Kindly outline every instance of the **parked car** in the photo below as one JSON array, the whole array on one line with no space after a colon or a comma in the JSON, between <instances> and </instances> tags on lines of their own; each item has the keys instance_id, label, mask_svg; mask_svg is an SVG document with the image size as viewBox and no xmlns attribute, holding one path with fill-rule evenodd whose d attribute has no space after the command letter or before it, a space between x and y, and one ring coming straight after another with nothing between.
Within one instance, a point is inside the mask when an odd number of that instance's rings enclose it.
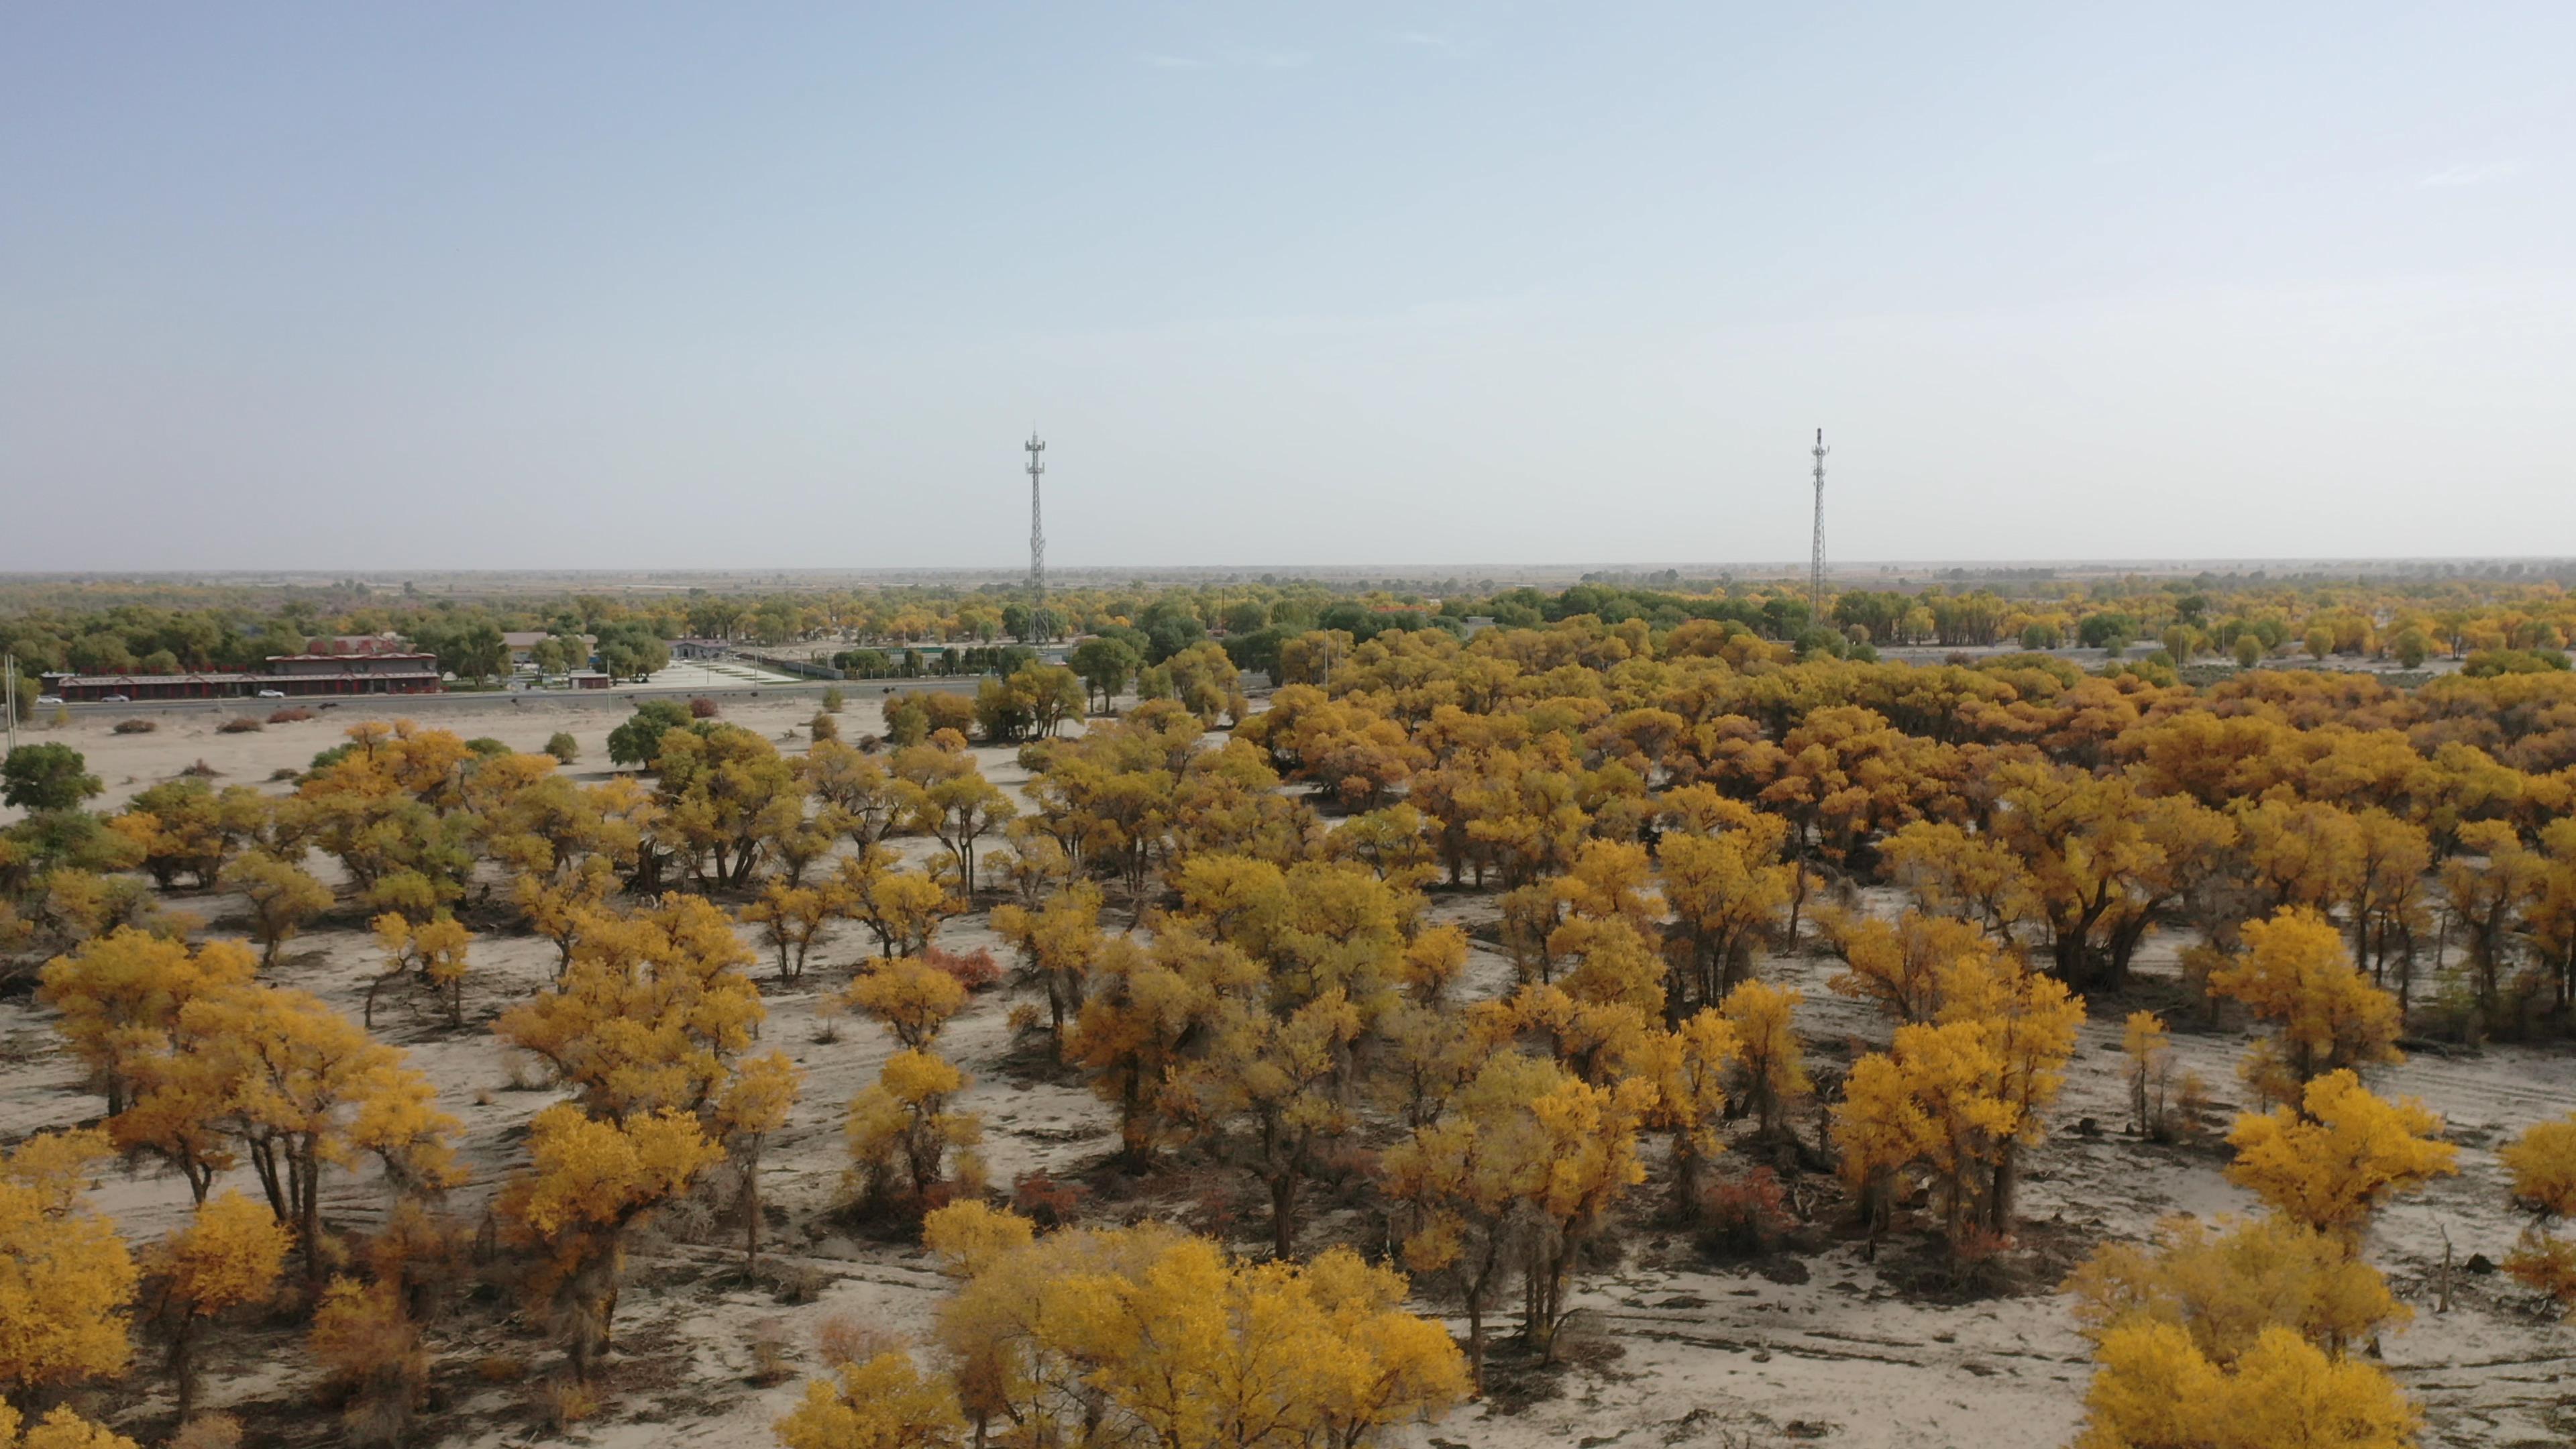
<instances>
[{"instance_id":1,"label":"parked car","mask_svg":"<svg viewBox=\"0 0 2576 1449\"><path fill-rule=\"evenodd\" d=\"M34 702L39 706L59 706L65 703L61 697L52 695L39 695Z\"/></svg>"},{"instance_id":2,"label":"parked car","mask_svg":"<svg viewBox=\"0 0 2576 1449\"><path fill-rule=\"evenodd\" d=\"M123 704L132 702L128 696L121 694L111 694L102 697L100 702L112 704Z\"/></svg>"},{"instance_id":3,"label":"parked car","mask_svg":"<svg viewBox=\"0 0 2576 1449\"><path fill-rule=\"evenodd\" d=\"M269 689L262 689L256 692L256 697L263 699L283 699L287 697L284 691L273 688Z\"/></svg>"}]
</instances>

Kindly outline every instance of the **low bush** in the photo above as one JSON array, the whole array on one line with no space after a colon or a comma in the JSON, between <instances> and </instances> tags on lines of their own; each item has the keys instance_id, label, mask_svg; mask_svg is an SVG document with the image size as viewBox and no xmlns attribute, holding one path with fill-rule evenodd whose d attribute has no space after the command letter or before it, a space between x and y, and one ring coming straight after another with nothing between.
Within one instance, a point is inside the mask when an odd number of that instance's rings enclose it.
<instances>
[{"instance_id":1,"label":"low bush","mask_svg":"<svg viewBox=\"0 0 2576 1449\"><path fill-rule=\"evenodd\" d=\"M231 734L262 731L266 726L260 718L253 716L239 716L227 720L218 726L218 733Z\"/></svg>"},{"instance_id":2,"label":"low bush","mask_svg":"<svg viewBox=\"0 0 2576 1449\"><path fill-rule=\"evenodd\" d=\"M1712 1251L1737 1256L1755 1256L1774 1246L1788 1222L1783 1188L1771 1168L1759 1167L1742 1177L1717 1182L1705 1193L1703 1200L1706 1244Z\"/></svg>"},{"instance_id":3,"label":"low bush","mask_svg":"<svg viewBox=\"0 0 2576 1449\"><path fill-rule=\"evenodd\" d=\"M149 719L133 718L120 721L112 726L112 733L122 735L150 733L157 731L157 722Z\"/></svg>"},{"instance_id":4,"label":"low bush","mask_svg":"<svg viewBox=\"0 0 2576 1449\"><path fill-rule=\"evenodd\" d=\"M551 735L544 747L544 752L554 758L559 764L568 765L575 763L579 757L578 743L570 733L558 731Z\"/></svg>"},{"instance_id":5,"label":"low bush","mask_svg":"<svg viewBox=\"0 0 2576 1449\"><path fill-rule=\"evenodd\" d=\"M1063 1226L1074 1219L1090 1190L1082 1183L1058 1181L1042 1169L1019 1176L1013 1184L1012 1204L1013 1210L1047 1228Z\"/></svg>"},{"instance_id":6,"label":"low bush","mask_svg":"<svg viewBox=\"0 0 2576 1449\"><path fill-rule=\"evenodd\" d=\"M285 724L309 720L315 717L315 710L298 706L290 706L274 710L267 717L266 722L270 724Z\"/></svg>"},{"instance_id":7,"label":"low bush","mask_svg":"<svg viewBox=\"0 0 2576 1449\"><path fill-rule=\"evenodd\" d=\"M989 948L978 948L971 952L953 952L930 945L919 954L922 961L948 975L969 992L986 990L998 984L1005 974Z\"/></svg>"},{"instance_id":8,"label":"low bush","mask_svg":"<svg viewBox=\"0 0 2576 1449\"><path fill-rule=\"evenodd\" d=\"M688 709L692 719L706 719L718 717L720 713L719 707L714 700L704 697L693 697L689 702Z\"/></svg>"}]
</instances>

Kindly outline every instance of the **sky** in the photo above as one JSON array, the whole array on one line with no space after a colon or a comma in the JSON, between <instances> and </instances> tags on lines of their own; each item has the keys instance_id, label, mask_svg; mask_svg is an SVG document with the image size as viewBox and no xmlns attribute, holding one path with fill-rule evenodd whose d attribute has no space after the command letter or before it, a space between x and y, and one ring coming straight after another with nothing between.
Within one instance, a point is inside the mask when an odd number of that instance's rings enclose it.
<instances>
[{"instance_id":1,"label":"sky","mask_svg":"<svg viewBox=\"0 0 2576 1449\"><path fill-rule=\"evenodd\" d=\"M0 7L0 570L1007 567L1025 558L1025 437L1046 436L1048 558L1061 566L1803 561L1814 430L1826 429L1828 545L1836 561L2566 555L2576 532L2576 5L1140 4L238 4Z\"/></svg>"}]
</instances>

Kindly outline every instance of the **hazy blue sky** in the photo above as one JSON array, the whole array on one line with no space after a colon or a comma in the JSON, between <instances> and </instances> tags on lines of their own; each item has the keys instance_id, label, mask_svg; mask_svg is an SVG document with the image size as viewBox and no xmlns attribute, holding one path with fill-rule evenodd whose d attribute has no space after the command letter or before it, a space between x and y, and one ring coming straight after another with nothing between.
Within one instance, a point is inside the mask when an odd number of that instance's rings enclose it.
<instances>
[{"instance_id":1,"label":"hazy blue sky","mask_svg":"<svg viewBox=\"0 0 2576 1449\"><path fill-rule=\"evenodd\" d=\"M2576 4L2518 5L1137 5L15 4L0 10L0 568L855 566L1010 563L1024 548L1023 435L1050 438L1050 556L1063 564L1768 560L1804 557L1810 431L1828 428L1832 547L1838 559L2567 553L2576 531Z\"/></svg>"}]
</instances>

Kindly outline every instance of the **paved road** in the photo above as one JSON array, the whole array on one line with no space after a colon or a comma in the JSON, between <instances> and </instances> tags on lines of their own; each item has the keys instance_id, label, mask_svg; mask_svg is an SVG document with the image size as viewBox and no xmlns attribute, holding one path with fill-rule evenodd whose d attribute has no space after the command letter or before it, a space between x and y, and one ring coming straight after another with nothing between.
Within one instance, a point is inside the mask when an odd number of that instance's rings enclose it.
<instances>
[{"instance_id":1,"label":"paved road","mask_svg":"<svg viewBox=\"0 0 2576 1449\"><path fill-rule=\"evenodd\" d=\"M235 714L291 707L360 706L372 712L433 713L450 708L495 707L549 708L614 701L637 703L656 698L681 699L704 697L718 700L802 696L819 697L826 689L840 688L851 701L879 699L892 692L908 690L972 694L980 684L979 675L908 680L767 682L724 688L636 686L603 690L487 691L397 695L322 695L276 699L234 698L137 701L126 703L76 702L61 706L78 715L201 712Z\"/></svg>"}]
</instances>

